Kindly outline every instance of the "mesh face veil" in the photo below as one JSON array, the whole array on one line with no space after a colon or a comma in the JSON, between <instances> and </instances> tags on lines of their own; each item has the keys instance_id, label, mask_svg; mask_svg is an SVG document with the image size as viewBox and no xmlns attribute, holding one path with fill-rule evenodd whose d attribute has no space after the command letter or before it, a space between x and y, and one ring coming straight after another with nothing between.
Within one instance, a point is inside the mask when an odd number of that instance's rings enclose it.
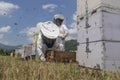
<instances>
[{"instance_id":1,"label":"mesh face veil","mask_svg":"<svg viewBox=\"0 0 120 80\"><path fill-rule=\"evenodd\" d=\"M58 26L62 25L64 20L64 16L61 14L58 14L54 15L54 23Z\"/></svg>"}]
</instances>

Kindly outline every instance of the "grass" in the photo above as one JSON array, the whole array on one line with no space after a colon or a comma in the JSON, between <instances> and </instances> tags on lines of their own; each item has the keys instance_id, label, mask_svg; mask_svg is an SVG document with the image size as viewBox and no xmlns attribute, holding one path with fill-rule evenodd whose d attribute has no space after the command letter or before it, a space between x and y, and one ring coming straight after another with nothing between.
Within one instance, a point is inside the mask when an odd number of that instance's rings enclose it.
<instances>
[{"instance_id":1,"label":"grass","mask_svg":"<svg viewBox=\"0 0 120 80\"><path fill-rule=\"evenodd\" d=\"M71 63L70 64L66 63L52 63L48 62L34 61L30 60L28 61L24 61L20 60L7 56L0 56L0 80L120 80L120 73L118 72L110 72L98 71L86 68L79 67L77 64Z\"/></svg>"}]
</instances>

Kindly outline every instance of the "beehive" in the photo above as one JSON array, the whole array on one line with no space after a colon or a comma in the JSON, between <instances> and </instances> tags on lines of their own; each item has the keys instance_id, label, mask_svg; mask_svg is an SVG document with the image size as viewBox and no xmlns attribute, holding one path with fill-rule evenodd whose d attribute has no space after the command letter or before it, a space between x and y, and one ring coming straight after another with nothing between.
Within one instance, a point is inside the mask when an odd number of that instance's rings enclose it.
<instances>
[{"instance_id":1,"label":"beehive","mask_svg":"<svg viewBox=\"0 0 120 80\"><path fill-rule=\"evenodd\" d=\"M77 40L79 44L78 47L77 60L79 63L79 65L81 65L92 68L97 67L101 68L99 69L114 71L120 71L120 37L117 35L120 35L120 2L119 0L77 0L78 1L77 8L77 15L78 17L77 22L78 36ZM86 2L86 1L87 1L87 5Z\"/></svg>"},{"instance_id":2,"label":"beehive","mask_svg":"<svg viewBox=\"0 0 120 80\"><path fill-rule=\"evenodd\" d=\"M62 51L57 51L49 50L48 52L47 50L46 59L47 61L58 62L76 62L76 52L72 52Z\"/></svg>"}]
</instances>

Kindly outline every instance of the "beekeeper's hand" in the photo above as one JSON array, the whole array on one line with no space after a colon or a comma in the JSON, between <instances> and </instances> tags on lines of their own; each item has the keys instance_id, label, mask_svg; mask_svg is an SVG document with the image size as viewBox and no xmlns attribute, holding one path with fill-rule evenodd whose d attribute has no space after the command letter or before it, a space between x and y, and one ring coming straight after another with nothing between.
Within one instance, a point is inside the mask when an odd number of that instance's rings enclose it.
<instances>
[{"instance_id":1,"label":"beekeeper's hand","mask_svg":"<svg viewBox=\"0 0 120 80\"><path fill-rule=\"evenodd\" d=\"M69 35L67 34L59 34L59 37L63 39L61 40L63 40Z\"/></svg>"},{"instance_id":2,"label":"beekeeper's hand","mask_svg":"<svg viewBox=\"0 0 120 80\"><path fill-rule=\"evenodd\" d=\"M68 33L67 33L63 35L65 39L68 35Z\"/></svg>"}]
</instances>

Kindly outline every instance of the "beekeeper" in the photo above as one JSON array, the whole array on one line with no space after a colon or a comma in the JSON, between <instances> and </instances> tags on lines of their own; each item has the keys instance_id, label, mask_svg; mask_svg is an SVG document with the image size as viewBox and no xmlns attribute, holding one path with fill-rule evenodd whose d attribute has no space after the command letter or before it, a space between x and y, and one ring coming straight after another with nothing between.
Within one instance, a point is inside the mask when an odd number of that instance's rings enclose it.
<instances>
[{"instance_id":1,"label":"beekeeper","mask_svg":"<svg viewBox=\"0 0 120 80\"><path fill-rule=\"evenodd\" d=\"M66 50L64 48L64 43L65 39L68 35L68 30L65 24L64 23L65 18L64 17L62 14L57 14L55 15L54 16L54 23L50 21L44 22L40 22L37 26L41 27L40 28L40 33L39 33L37 45L38 45L37 48L39 56L41 60L45 61L45 54L48 48L52 48L54 50L62 51Z\"/></svg>"},{"instance_id":2,"label":"beekeeper","mask_svg":"<svg viewBox=\"0 0 120 80\"><path fill-rule=\"evenodd\" d=\"M65 39L68 35L68 29L65 24L64 25L65 20L64 16L61 14L58 14L54 15L54 22L58 27L60 32L57 39L56 38L56 42L54 46L55 48L56 46L56 49L60 51L64 51L65 50L64 45Z\"/></svg>"},{"instance_id":3,"label":"beekeeper","mask_svg":"<svg viewBox=\"0 0 120 80\"><path fill-rule=\"evenodd\" d=\"M48 48L52 48L58 36L60 31L59 30L58 26L51 21L46 21L48 22L41 22L37 24L39 25L37 25L40 29L40 31L38 36L37 47L38 54L41 60L44 61L45 61L45 55L46 51Z\"/></svg>"}]
</instances>

